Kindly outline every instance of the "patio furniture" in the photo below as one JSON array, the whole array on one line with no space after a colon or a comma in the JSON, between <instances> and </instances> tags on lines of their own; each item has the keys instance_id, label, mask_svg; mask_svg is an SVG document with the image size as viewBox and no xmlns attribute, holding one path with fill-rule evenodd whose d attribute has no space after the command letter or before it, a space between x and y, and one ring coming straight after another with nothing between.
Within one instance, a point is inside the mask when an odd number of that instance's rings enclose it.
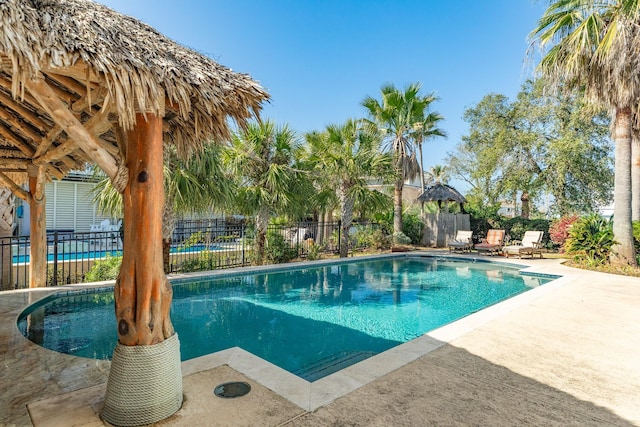
<instances>
[{"instance_id":1,"label":"patio furniture","mask_svg":"<svg viewBox=\"0 0 640 427\"><path fill-rule=\"evenodd\" d=\"M517 243L515 244L503 247L502 250L503 254L507 257L510 255L518 255L521 259L523 255L528 255L533 258L534 254L539 254L541 259L543 257L542 252L542 247L541 243L543 235L543 231L526 231L521 242L515 241Z\"/></svg>"},{"instance_id":2,"label":"patio furniture","mask_svg":"<svg viewBox=\"0 0 640 427\"><path fill-rule=\"evenodd\" d=\"M450 251L459 251L463 252L468 251L470 252L472 248L472 231L462 230L458 230L456 236L453 240L448 243L448 247Z\"/></svg>"},{"instance_id":3,"label":"patio furniture","mask_svg":"<svg viewBox=\"0 0 640 427\"><path fill-rule=\"evenodd\" d=\"M488 231L486 238L479 243L473 247L480 253L497 254L501 251L503 244L505 234L505 230L500 230L492 229Z\"/></svg>"}]
</instances>

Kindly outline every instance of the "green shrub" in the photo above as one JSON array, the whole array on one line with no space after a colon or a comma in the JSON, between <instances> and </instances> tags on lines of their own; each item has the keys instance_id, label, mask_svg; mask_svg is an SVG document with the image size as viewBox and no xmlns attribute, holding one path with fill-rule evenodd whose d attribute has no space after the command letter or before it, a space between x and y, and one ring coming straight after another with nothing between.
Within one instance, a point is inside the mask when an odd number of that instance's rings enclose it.
<instances>
[{"instance_id":1,"label":"green shrub","mask_svg":"<svg viewBox=\"0 0 640 427\"><path fill-rule=\"evenodd\" d=\"M122 261L122 257L107 255L106 259L96 260L95 262L89 271L85 275L85 282L95 282L99 281L112 280L116 279L119 273Z\"/></svg>"},{"instance_id":2,"label":"green shrub","mask_svg":"<svg viewBox=\"0 0 640 427\"><path fill-rule=\"evenodd\" d=\"M311 261L317 260L321 258L320 253L320 245L313 243L309 245L309 246L307 254L307 259Z\"/></svg>"},{"instance_id":3,"label":"green shrub","mask_svg":"<svg viewBox=\"0 0 640 427\"><path fill-rule=\"evenodd\" d=\"M596 214L593 214L582 218L575 222L569 231L569 236L565 243L566 253L573 257L574 261L581 262L585 262L591 265L602 265L608 263L612 245L614 244L612 221L607 220Z\"/></svg>"},{"instance_id":4,"label":"green shrub","mask_svg":"<svg viewBox=\"0 0 640 427\"><path fill-rule=\"evenodd\" d=\"M417 245L421 243L423 237L424 223L418 214L406 213L403 215L402 232L410 238L410 243Z\"/></svg>"},{"instance_id":5,"label":"green shrub","mask_svg":"<svg viewBox=\"0 0 640 427\"><path fill-rule=\"evenodd\" d=\"M385 233L382 229L377 229L372 232L370 237L371 247L378 250L382 250L390 248L391 244L391 239L389 235Z\"/></svg>"},{"instance_id":6,"label":"green shrub","mask_svg":"<svg viewBox=\"0 0 640 427\"><path fill-rule=\"evenodd\" d=\"M411 243L411 238L405 235L405 234L401 232L397 232L393 234L393 242L396 244L406 245Z\"/></svg>"},{"instance_id":7,"label":"green shrub","mask_svg":"<svg viewBox=\"0 0 640 427\"><path fill-rule=\"evenodd\" d=\"M277 232L268 232L265 250L265 255L267 260L272 263L285 263L290 261L298 256L297 246L292 248L281 234Z\"/></svg>"}]
</instances>

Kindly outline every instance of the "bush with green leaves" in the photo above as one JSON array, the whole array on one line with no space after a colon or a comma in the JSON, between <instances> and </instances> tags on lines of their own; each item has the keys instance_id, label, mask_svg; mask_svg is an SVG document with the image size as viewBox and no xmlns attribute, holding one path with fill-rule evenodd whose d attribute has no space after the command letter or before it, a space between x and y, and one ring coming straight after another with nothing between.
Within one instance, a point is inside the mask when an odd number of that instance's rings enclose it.
<instances>
[{"instance_id":1,"label":"bush with green leaves","mask_svg":"<svg viewBox=\"0 0 640 427\"><path fill-rule=\"evenodd\" d=\"M267 235L265 251L265 255L267 260L272 263L285 263L290 261L298 256L298 251L297 247L291 247L282 234L278 232L269 231Z\"/></svg>"},{"instance_id":2,"label":"bush with green leaves","mask_svg":"<svg viewBox=\"0 0 640 427\"><path fill-rule=\"evenodd\" d=\"M371 247L375 249L380 250L389 249L391 245L391 236L385 233L383 229L379 228L380 229L373 230L370 237Z\"/></svg>"},{"instance_id":3,"label":"bush with green leaves","mask_svg":"<svg viewBox=\"0 0 640 427\"><path fill-rule=\"evenodd\" d=\"M404 233L400 232L395 232L397 233L393 233L393 243L395 244L406 245L411 243L411 238L405 235Z\"/></svg>"},{"instance_id":4,"label":"bush with green leaves","mask_svg":"<svg viewBox=\"0 0 640 427\"><path fill-rule=\"evenodd\" d=\"M311 245L310 243L307 253L307 258L310 262L311 261L317 260L321 258L320 252L321 248L320 245L316 244L317 243L312 243Z\"/></svg>"},{"instance_id":5,"label":"bush with green leaves","mask_svg":"<svg viewBox=\"0 0 640 427\"><path fill-rule=\"evenodd\" d=\"M424 223L421 218L419 214L409 213L408 212L403 214L402 223L402 232L410 238L412 244L417 245L421 243L423 238Z\"/></svg>"},{"instance_id":6,"label":"bush with green leaves","mask_svg":"<svg viewBox=\"0 0 640 427\"><path fill-rule=\"evenodd\" d=\"M574 261L583 262L589 265L602 265L608 263L611 249L615 242L613 235L613 222L595 214L581 218L575 222L569 231L569 236L565 243L566 254L572 257Z\"/></svg>"},{"instance_id":7,"label":"bush with green leaves","mask_svg":"<svg viewBox=\"0 0 640 427\"><path fill-rule=\"evenodd\" d=\"M112 280L116 279L120 271L122 260L122 256L115 256L107 255L105 259L96 260L90 270L85 275L85 282L95 282L99 281Z\"/></svg>"}]
</instances>

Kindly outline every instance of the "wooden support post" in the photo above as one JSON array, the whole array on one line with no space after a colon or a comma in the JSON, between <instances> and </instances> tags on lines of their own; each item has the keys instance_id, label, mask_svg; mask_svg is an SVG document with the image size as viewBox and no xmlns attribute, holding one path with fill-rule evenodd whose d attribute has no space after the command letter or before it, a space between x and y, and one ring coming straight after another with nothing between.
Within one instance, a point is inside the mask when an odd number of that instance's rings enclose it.
<instances>
[{"instance_id":1,"label":"wooden support post","mask_svg":"<svg viewBox=\"0 0 640 427\"><path fill-rule=\"evenodd\" d=\"M46 222L45 175L45 166L39 166L31 165L27 168L30 196L29 200L30 206L30 235L31 239L30 250L29 277L30 288L46 286L47 252Z\"/></svg>"},{"instance_id":2,"label":"wooden support post","mask_svg":"<svg viewBox=\"0 0 640 427\"><path fill-rule=\"evenodd\" d=\"M173 335L174 331L169 315L169 311L172 297L172 290L163 270L162 245L162 215L164 203L162 119L152 114L147 113L146 118L141 114L136 114L136 128L126 133L127 166L129 170L129 183L123 192L124 220L124 242L122 267L115 286L115 300L119 342L124 345L149 345L161 342Z\"/></svg>"}]
</instances>

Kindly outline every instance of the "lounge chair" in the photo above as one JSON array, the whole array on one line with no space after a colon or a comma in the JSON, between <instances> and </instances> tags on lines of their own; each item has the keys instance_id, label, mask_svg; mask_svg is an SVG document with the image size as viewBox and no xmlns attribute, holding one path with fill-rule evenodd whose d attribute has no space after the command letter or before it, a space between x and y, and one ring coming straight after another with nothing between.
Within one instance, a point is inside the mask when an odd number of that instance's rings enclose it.
<instances>
[{"instance_id":1,"label":"lounge chair","mask_svg":"<svg viewBox=\"0 0 640 427\"><path fill-rule=\"evenodd\" d=\"M449 251L459 251L463 252L468 251L470 252L472 247L472 231L458 230L456 236L453 240L448 243Z\"/></svg>"},{"instance_id":2,"label":"lounge chair","mask_svg":"<svg viewBox=\"0 0 640 427\"><path fill-rule=\"evenodd\" d=\"M479 253L484 252L491 254L498 254L502 248L505 234L505 230L500 230L492 229L489 230L485 239L481 242L475 245L474 247Z\"/></svg>"},{"instance_id":3,"label":"lounge chair","mask_svg":"<svg viewBox=\"0 0 640 427\"><path fill-rule=\"evenodd\" d=\"M518 255L521 259L523 255L529 255L533 258L534 254L539 254L541 259L543 257L542 252L542 247L541 243L543 235L543 231L526 231L521 242L511 245L503 247L502 250L503 254L507 257L510 255Z\"/></svg>"}]
</instances>

